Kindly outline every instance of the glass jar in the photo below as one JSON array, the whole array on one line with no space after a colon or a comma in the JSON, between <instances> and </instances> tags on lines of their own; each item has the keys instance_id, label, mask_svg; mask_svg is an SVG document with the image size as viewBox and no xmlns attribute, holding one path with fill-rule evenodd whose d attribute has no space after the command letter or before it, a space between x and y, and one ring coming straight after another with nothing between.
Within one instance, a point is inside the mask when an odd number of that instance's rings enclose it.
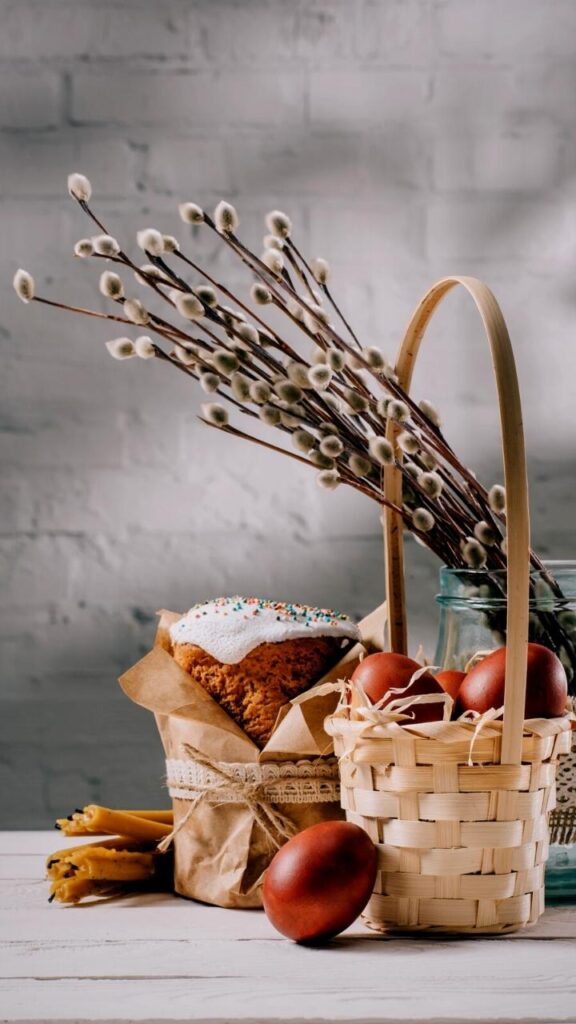
<instances>
[{"instance_id":1,"label":"glass jar","mask_svg":"<svg viewBox=\"0 0 576 1024\"><path fill-rule=\"evenodd\" d=\"M506 571L456 570L443 567L440 572L440 592L437 596L441 611L434 665L447 669L462 670L477 652L488 652L506 644ZM576 561L546 561L543 570L531 573L529 640L552 648L561 659L566 670L573 702L576 689ZM561 759L557 779L557 811L552 815L551 826L552 844L546 874L547 900L576 899L576 752Z\"/></svg>"}]
</instances>

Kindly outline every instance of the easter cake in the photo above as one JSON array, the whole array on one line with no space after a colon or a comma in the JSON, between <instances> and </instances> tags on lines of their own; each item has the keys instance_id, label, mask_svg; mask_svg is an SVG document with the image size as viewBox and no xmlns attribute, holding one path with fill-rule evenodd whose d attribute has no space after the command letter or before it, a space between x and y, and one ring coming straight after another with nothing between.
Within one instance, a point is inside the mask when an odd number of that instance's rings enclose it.
<instances>
[{"instance_id":1,"label":"easter cake","mask_svg":"<svg viewBox=\"0 0 576 1024\"><path fill-rule=\"evenodd\" d=\"M339 658L346 643L360 640L359 628L348 616L327 609L236 596L216 599L193 607L170 628L172 652L176 662L204 688L242 728L259 747L263 747L269 738L281 707L315 683Z\"/></svg>"}]
</instances>

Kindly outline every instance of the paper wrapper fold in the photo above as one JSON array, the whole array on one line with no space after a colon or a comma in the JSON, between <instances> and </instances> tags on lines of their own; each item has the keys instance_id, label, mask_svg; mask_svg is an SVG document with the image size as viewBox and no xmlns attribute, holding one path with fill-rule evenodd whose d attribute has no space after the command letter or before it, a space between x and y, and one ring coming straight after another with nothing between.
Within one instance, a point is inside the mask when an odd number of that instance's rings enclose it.
<instances>
[{"instance_id":1,"label":"paper wrapper fold","mask_svg":"<svg viewBox=\"0 0 576 1024\"><path fill-rule=\"evenodd\" d=\"M189 760L191 747L215 764L240 765L295 762L330 757L333 753L332 741L323 728L324 719L335 711L340 692L326 683L349 677L365 650L381 649L386 612L383 605L360 623L363 644L355 644L319 683L281 710L267 746L261 751L210 695L177 664L170 653L169 626L181 616L171 612L161 611L154 648L120 678L120 685L129 698L154 714L167 760ZM175 890L183 896L223 907L248 908L261 906L261 888L264 872L277 849L246 801L214 802L208 793L198 800L173 798L174 816ZM291 823L292 831L297 832L319 821L342 818L339 800L321 802L273 804L273 810Z\"/></svg>"}]
</instances>

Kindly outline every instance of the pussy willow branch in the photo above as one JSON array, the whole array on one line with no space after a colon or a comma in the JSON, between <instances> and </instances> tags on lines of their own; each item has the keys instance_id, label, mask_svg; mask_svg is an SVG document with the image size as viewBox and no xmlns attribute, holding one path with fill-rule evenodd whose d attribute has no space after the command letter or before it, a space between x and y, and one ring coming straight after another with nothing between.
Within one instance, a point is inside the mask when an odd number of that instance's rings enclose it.
<instances>
[{"instance_id":1,"label":"pussy willow branch","mask_svg":"<svg viewBox=\"0 0 576 1024\"><path fill-rule=\"evenodd\" d=\"M238 429L228 425L224 427L218 427L201 417L201 421L207 426L220 431L245 440L254 441L257 445L272 451L285 455L294 460L305 465L309 465L308 460L292 452L290 452L260 438L255 438ZM389 501L378 494L361 485L360 481L351 481L351 486L363 493L367 496L391 509L409 524L409 518L401 507Z\"/></svg>"},{"instance_id":2,"label":"pussy willow branch","mask_svg":"<svg viewBox=\"0 0 576 1024\"><path fill-rule=\"evenodd\" d=\"M275 299L277 305L312 342L318 344L324 333L328 334L337 346L354 355L358 362L368 371L378 384L407 402L424 431L432 448L444 455L445 444L438 432L432 429L430 423L417 406L394 382L375 373L369 365L357 355L332 327L317 317L318 333L310 331L287 307L281 296L280 288L287 292L289 297L298 302L298 297L291 283L279 279L234 236L229 237L220 233L211 218L207 217L206 222L219 237L232 247L242 260L266 285ZM178 251L177 256L201 274L254 319L261 323L282 351L303 362L294 350L284 342L276 332L271 330L263 319L252 312L236 295L209 276L200 266ZM338 416L340 430L344 431L348 445L354 449L359 445L362 451L362 428L364 418L373 431L381 426L368 409L365 415L356 417L356 423L352 423L344 417ZM171 337L192 343L193 339L180 329L174 328L166 321L151 313L151 324L165 339ZM167 262L148 253L148 257L156 263L176 283L184 289L192 291L185 281L174 273ZM353 386L358 387L365 396L371 396L367 386L347 367L343 374ZM127 256L121 249L118 260L141 276L141 271ZM106 227L92 212L87 203L81 203L84 209L101 230L106 231ZM171 302L155 281L150 281L151 288L165 301ZM322 402L322 398L315 397L311 400L304 396L302 400L309 413L311 401L315 404ZM208 335L215 344L220 340L203 324L197 327ZM333 384L329 390L342 398L342 392ZM453 469L460 470L459 460L453 459ZM421 495L425 505L431 505L425 495ZM224 394L219 387L217 393ZM305 266L310 273L309 264ZM310 314L315 318L313 309Z\"/></svg>"},{"instance_id":3,"label":"pussy willow branch","mask_svg":"<svg viewBox=\"0 0 576 1024\"><path fill-rule=\"evenodd\" d=\"M244 245L237 235L219 231L214 221L206 214L205 223L268 288L277 306L314 344L325 345L325 337L346 353L352 355L378 386L406 403L419 430L419 442L442 458L464 481L463 489L445 466L441 468L444 482L457 497L448 500L445 495L446 519L455 528L471 525L465 510L469 506L468 493L488 521L492 519L485 490L458 460L440 432L422 412L414 401L394 379L374 371L360 353L356 353L334 328L310 309L309 316L316 320L318 330L314 333L294 315L283 297L300 302L289 274L276 275ZM262 326L279 350L303 364L308 365L284 339L230 290L205 273L201 266L177 250L175 255L210 282ZM338 427L348 447L364 453L364 430L380 430L380 420L375 418L370 404L365 412L352 418L337 415ZM314 278L310 264L290 237L283 246L293 268L311 296L315 295L310 280ZM201 339L192 337L155 314L150 313L151 325L165 340L179 340L186 344L203 344ZM311 425L321 426L318 419L327 412L335 419L334 409L327 410L322 395L304 393L300 402ZM369 399L372 395L366 384L348 366L340 374L336 374L327 391L342 399L343 393L337 383L339 375ZM193 293L187 282L173 271L167 261L147 253L149 257L176 286ZM358 347L358 339L327 288L320 286ZM280 371L281 367L268 355L264 357L251 346L252 355L271 370ZM147 274L144 280L163 301L174 305L157 282ZM412 478L409 483L425 507L433 508L434 504ZM106 226L93 212L87 202L81 201L80 206L100 229L107 233ZM195 326L216 345L221 344L217 335L204 322ZM122 262L142 277L142 272L121 249L115 262ZM238 338L237 326L233 322L225 333ZM205 352L210 355L210 345L204 342ZM460 508L460 524L454 517ZM217 393L232 397L218 387ZM270 382L268 373L264 369L264 378ZM116 318L119 322L130 323L123 318ZM369 460L375 470L374 460Z\"/></svg>"},{"instance_id":4,"label":"pussy willow branch","mask_svg":"<svg viewBox=\"0 0 576 1024\"><path fill-rule=\"evenodd\" d=\"M360 352L362 348L360 341L332 295L326 283L320 285L329 302L344 326L354 341ZM289 236L286 243L288 250L293 252L304 266L313 280L314 278L313 272L308 262Z\"/></svg>"},{"instance_id":5,"label":"pussy willow branch","mask_svg":"<svg viewBox=\"0 0 576 1024\"><path fill-rule=\"evenodd\" d=\"M90 317L112 321L126 324L130 326L134 326L133 322L129 319L118 316L71 305L38 296L35 296L34 301L47 306L84 315Z\"/></svg>"},{"instance_id":6,"label":"pussy willow branch","mask_svg":"<svg viewBox=\"0 0 576 1024\"><path fill-rule=\"evenodd\" d=\"M281 260L264 262L237 236L237 215L228 204L228 221L217 213L214 219L196 207L190 220L201 220L267 290L262 301L281 313L290 327L314 346L316 357L304 358L285 336L284 329L271 328L267 320L174 244L168 248L159 232L150 229L151 252L145 242L138 241L157 274L137 266L117 242L118 252L92 254L129 270L163 303L180 314L179 293L189 294L202 303L200 318L190 309L193 328L181 326L146 308L146 327L173 351L143 337L134 344L122 338L108 344L119 359L136 352L146 358L153 356L176 369L257 422L269 423L306 454L300 455L230 425L222 406L203 406L219 420L202 419L209 425L316 469L326 469L326 487L341 482L394 511L413 534L452 567L467 567L463 556L472 537L481 529L487 536L484 555L486 571L496 592L506 593L499 572L506 567L506 557L500 545L506 526L506 515L492 506L487 490L459 460L435 421L405 390L378 350L364 349L331 291L322 261L313 266L294 241L287 217L279 227ZM556 615L544 608L536 608L540 632L576 666L576 647ZM133 319L35 296L33 279L21 281L20 297L83 315L134 327ZM399 430L406 435L393 456L371 446L374 441L382 446L388 420L387 400L404 404ZM402 506L390 503L383 492L381 462L390 459L403 476ZM201 292L170 265L168 254L208 282L215 292L215 300L200 300ZM531 565L539 570L557 601L564 601L560 586L534 552L530 552ZM86 200L70 188L83 211L105 235L110 233ZM332 308L351 342L328 319L323 300ZM325 381L311 363L327 364ZM90 186L85 178L79 192L90 196ZM123 294L110 296L122 306L127 302ZM222 305L221 296L235 304L236 311ZM408 449L412 463L405 461L400 448ZM262 401L251 389L262 384ZM253 331L242 331L246 315ZM531 593L537 596L535 580L531 578ZM425 480L431 469L437 480Z\"/></svg>"},{"instance_id":7,"label":"pussy willow branch","mask_svg":"<svg viewBox=\"0 0 576 1024\"><path fill-rule=\"evenodd\" d=\"M393 380L375 372L361 354L357 353L335 330L331 325L325 323L310 309L310 315L317 320L320 329L330 336L333 341L356 359L372 377L395 397L407 404L414 418L430 435L431 444L456 470L487 504L487 493L471 472L462 464L441 433L422 412L409 393ZM266 265L259 259L233 234L224 234L218 231L213 220L206 215L205 220L209 228L240 256L242 260L266 285L275 296L279 298L278 291L274 286L273 282L283 290L289 292L291 298L298 301L298 295L281 278L275 277ZM306 331L311 338L311 332Z\"/></svg>"},{"instance_id":8,"label":"pussy willow branch","mask_svg":"<svg viewBox=\"0 0 576 1024\"><path fill-rule=\"evenodd\" d=\"M179 340L204 344L200 339L195 339L181 330L172 327L168 322L154 314L150 313L150 323L161 330L160 332L165 338L169 333ZM115 262L125 266L142 276L142 271L128 257L121 249L117 257L113 257ZM344 418L340 418L342 422L342 427L348 436L349 446L360 454L358 443L350 431L354 431L354 426L346 423ZM277 372L283 368L267 354L266 350L256 351L255 346L252 346L253 354L262 361L267 361ZM239 300L235 294L221 287L214 281L214 285L253 317L252 311ZM275 332L271 332L283 350L299 361L301 357L291 347L286 345ZM220 339L201 322L197 328L203 330L215 343L220 344ZM306 406L312 401L322 400L317 395L310 399L305 394L302 400ZM238 338L243 340L234 325L228 327L228 331ZM194 293L183 279L178 279L182 289ZM183 254L177 253L187 263L202 272L200 268L189 260ZM158 260L163 270L170 272L170 266L163 260ZM231 396L225 395L226 398L243 411L244 407L239 403L232 400ZM162 296L166 301L170 302L167 296L160 292L158 286L153 289ZM261 318L256 318L269 332L269 326ZM97 218L93 218L100 228L105 229L104 225ZM354 482L352 486L359 490L367 490ZM151 253L147 253L150 259L154 258ZM214 393L224 394L218 389ZM125 300L121 299L117 301L123 302ZM299 321L295 320L299 327ZM250 372L245 368L244 372ZM219 325L223 326L220 320ZM300 460L308 463L307 460ZM207 309L207 313L212 311ZM206 368L210 364L205 364ZM190 376L195 376L192 372ZM208 278L204 272L204 276Z\"/></svg>"}]
</instances>

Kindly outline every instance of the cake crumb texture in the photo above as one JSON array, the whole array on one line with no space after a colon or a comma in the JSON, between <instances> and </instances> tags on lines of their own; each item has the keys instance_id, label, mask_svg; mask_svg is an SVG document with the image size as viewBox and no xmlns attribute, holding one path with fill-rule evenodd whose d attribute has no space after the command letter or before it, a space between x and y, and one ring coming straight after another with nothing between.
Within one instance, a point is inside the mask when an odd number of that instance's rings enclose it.
<instances>
[{"instance_id":1,"label":"cake crumb texture","mask_svg":"<svg viewBox=\"0 0 576 1024\"><path fill-rule=\"evenodd\" d=\"M334 637L310 637L260 645L237 664L223 664L197 645L186 643L174 645L174 657L177 663L197 681L224 709L259 747L263 747L270 737L280 708L290 700L303 692L321 677L337 659L342 640Z\"/></svg>"}]
</instances>

